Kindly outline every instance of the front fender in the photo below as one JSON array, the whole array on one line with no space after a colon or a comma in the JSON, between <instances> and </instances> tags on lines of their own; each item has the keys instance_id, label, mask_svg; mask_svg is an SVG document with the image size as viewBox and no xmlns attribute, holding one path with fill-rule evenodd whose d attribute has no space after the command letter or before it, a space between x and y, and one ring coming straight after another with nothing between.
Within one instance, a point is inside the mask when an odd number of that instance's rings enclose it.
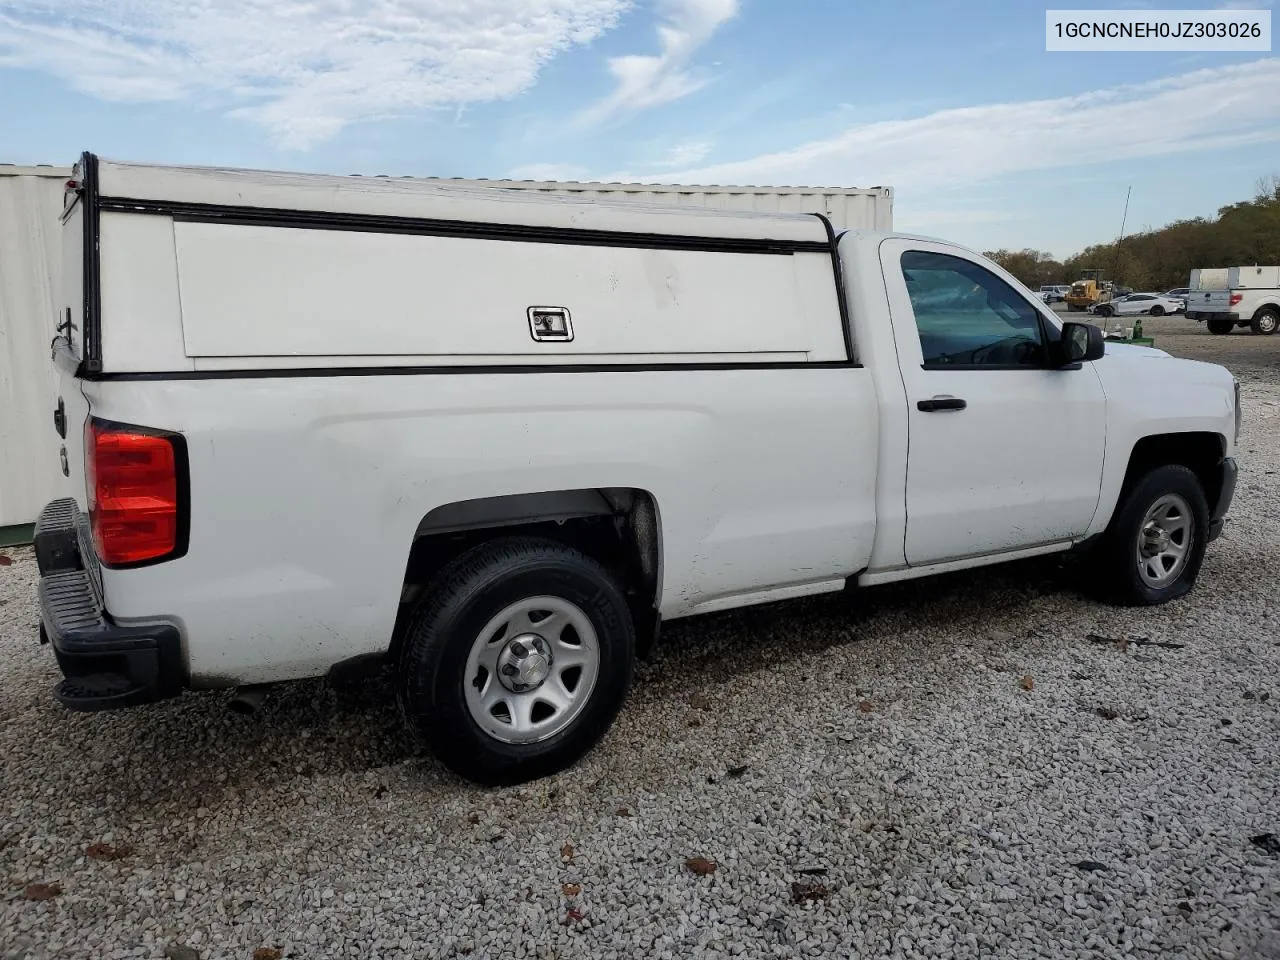
<instances>
[{"instance_id":1,"label":"front fender","mask_svg":"<svg viewBox=\"0 0 1280 960\"><path fill-rule=\"evenodd\" d=\"M1222 365L1174 358L1162 350L1135 345L1107 343L1107 354L1094 364L1107 397L1107 436L1098 507L1086 537L1105 531L1118 503L1130 458L1137 443L1145 437L1186 433L1210 433L1222 438L1224 456L1234 456L1235 401L1233 375Z\"/></svg>"}]
</instances>

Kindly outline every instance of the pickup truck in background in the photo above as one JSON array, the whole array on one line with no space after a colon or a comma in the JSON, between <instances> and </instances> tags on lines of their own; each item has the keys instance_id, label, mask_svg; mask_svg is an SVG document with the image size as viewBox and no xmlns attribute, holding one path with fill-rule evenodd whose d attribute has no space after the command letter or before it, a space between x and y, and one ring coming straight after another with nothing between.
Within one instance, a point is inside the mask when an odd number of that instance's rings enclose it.
<instances>
[{"instance_id":1,"label":"pickup truck in background","mask_svg":"<svg viewBox=\"0 0 1280 960\"><path fill-rule=\"evenodd\" d=\"M662 623L687 616L1074 550L1088 553L1087 572L1100 596L1125 604L1162 604L1189 592L1234 496L1240 386L1226 369L1134 345L1105 344L1098 326L1061 321L1034 293L979 253L940 240L867 230L835 231L823 216L760 214L511 194L413 181L115 163L83 155L68 186L63 217L65 290L53 346L66 492L42 512L36 534L42 625L64 675L55 696L70 709L95 710L146 704L190 689L245 688L389 664L406 722L448 767L479 783L520 783L569 766L607 731Z\"/></svg>"},{"instance_id":2,"label":"pickup truck in background","mask_svg":"<svg viewBox=\"0 0 1280 960\"><path fill-rule=\"evenodd\" d=\"M1280 266L1253 266L1228 268L1225 287L1220 289L1194 289L1187 297L1186 316L1206 324L1211 333L1220 335L1227 334L1237 327L1250 327L1255 334L1272 335L1280 326Z\"/></svg>"}]
</instances>

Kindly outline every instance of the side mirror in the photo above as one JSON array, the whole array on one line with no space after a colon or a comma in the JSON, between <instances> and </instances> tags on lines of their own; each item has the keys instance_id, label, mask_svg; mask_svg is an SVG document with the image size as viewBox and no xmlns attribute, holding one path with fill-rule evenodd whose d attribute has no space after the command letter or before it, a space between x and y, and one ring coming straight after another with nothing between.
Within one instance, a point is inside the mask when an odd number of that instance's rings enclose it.
<instances>
[{"instance_id":1,"label":"side mirror","mask_svg":"<svg viewBox=\"0 0 1280 960\"><path fill-rule=\"evenodd\" d=\"M1059 348L1059 358L1062 365L1093 361L1102 358L1105 352L1105 345L1102 328L1090 323L1067 321L1062 326Z\"/></svg>"}]
</instances>

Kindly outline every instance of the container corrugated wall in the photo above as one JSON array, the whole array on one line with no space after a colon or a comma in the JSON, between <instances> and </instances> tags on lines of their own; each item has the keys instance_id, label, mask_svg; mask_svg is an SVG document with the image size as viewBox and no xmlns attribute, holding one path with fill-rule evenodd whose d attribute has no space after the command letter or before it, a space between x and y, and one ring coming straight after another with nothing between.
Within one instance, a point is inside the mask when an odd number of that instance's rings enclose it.
<instances>
[{"instance_id":1,"label":"container corrugated wall","mask_svg":"<svg viewBox=\"0 0 1280 960\"><path fill-rule=\"evenodd\" d=\"M437 183L511 190L523 190L560 195L667 204L767 213L824 213L836 228L892 230L892 187L856 188L789 188L621 184L557 181L536 181L439 179Z\"/></svg>"},{"instance_id":2,"label":"container corrugated wall","mask_svg":"<svg viewBox=\"0 0 1280 960\"><path fill-rule=\"evenodd\" d=\"M0 527L31 524L45 503L61 494L63 480L59 464L59 441L52 424L56 385L49 350L55 324L54 291L58 288L61 247L59 217L62 207L63 186L70 172L64 168L0 168Z\"/></svg>"}]
</instances>

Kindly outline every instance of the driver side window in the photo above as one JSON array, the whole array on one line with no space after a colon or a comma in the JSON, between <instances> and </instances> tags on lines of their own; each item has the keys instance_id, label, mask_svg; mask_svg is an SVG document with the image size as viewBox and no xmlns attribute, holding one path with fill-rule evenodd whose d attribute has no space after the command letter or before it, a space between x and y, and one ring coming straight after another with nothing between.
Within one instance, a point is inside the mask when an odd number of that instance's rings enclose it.
<instances>
[{"instance_id":1,"label":"driver side window","mask_svg":"<svg viewBox=\"0 0 1280 960\"><path fill-rule=\"evenodd\" d=\"M1006 282L977 264L962 258L933 252L909 251L902 254L901 266L914 313L925 368L939 369L958 367L1044 367L1046 355L1040 314Z\"/></svg>"}]
</instances>

